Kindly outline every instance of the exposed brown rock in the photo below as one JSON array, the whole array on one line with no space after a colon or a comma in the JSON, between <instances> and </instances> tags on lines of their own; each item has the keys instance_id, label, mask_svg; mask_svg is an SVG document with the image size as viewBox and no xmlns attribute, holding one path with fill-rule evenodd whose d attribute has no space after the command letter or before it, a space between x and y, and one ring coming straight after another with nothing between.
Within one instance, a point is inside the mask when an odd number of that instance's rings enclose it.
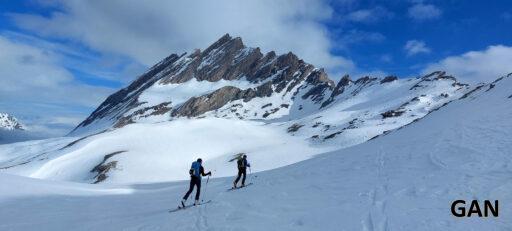
<instances>
[{"instance_id":1,"label":"exposed brown rock","mask_svg":"<svg viewBox=\"0 0 512 231\"><path fill-rule=\"evenodd\" d=\"M405 111L398 111L394 110L390 110L388 111L387 111L383 113L381 113L381 114L383 118L384 119L392 117L397 117L402 115Z\"/></svg>"},{"instance_id":2,"label":"exposed brown rock","mask_svg":"<svg viewBox=\"0 0 512 231\"><path fill-rule=\"evenodd\" d=\"M117 151L112 153L105 155L103 161L94 167L90 172L95 172L97 173L94 179L96 179L94 183L95 184L99 183L103 181L108 177L107 173L112 169L116 169L118 161L113 161L107 162L110 158L121 153L125 152L127 151Z\"/></svg>"},{"instance_id":3,"label":"exposed brown rock","mask_svg":"<svg viewBox=\"0 0 512 231\"><path fill-rule=\"evenodd\" d=\"M331 139L335 137L337 135L342 133L342 131L337 131L339 132L335 132L331 134L326 136L325 138L324 136L324 140Z\"/></svg>"},{"instance_id":4,"label":"exposed brown rock","mask_svg":"<svg viewBox=\"0 0 512 231\"><path fill-rule=\"evenodd\" d=\"M297 131L302 127L305 125L294 123L296 124L294 124L287 129L288 133L296 132Z\"/></svg>"},{"instance_id":5,"label":"exposed brown rock","mask_svg":"<svg viewBox=\"0 0 512 231\"><path fill-rule=\"evenodd\" d=\"M183 116L190 117L194 117L202 114L208 111L215 110L220 108L230 101L234 100L241 91L240 89L232 86L228 86L220 88L212 93L198 97L194 97L185 102L182 106L172 111L171 115L174 117Z\"/></svg>"},{"instance_id":6,"label":"exposed brown rock","mask_svg":"<svg viewBox=\"0 0 512 231\"><path fill-rule=\"evenodd\" d=\"M388 76L386 77L380 81L381 84L395 81L396 80L398 80L398 77L394 76Z\"/></svg>"},{"instance_id":7,"label":"exposed brown rock","mask_svg":"<svg viewBox=\"0 0 512 231\"><path fill-rule=\"evenodd\" d=\"M267 107L272 106L272 103L267 103L269 104L266 104L261 107L262 109Z\"/></svg>"},{"instance_id":8,"label":"exposed brown rock","mask_svg":"<svg viewBox=\"0 0 512 231\"><path fill-rule=\"evenodd\" d=\"M345 89L345 87L351 84L352 82L352 81L349 76L350 75L346 75L344 76L343 76L334 88L330 96L326 101L322 103L321 107L324 107L328 105L334 101L335 97L343 93Z\"/></svg>"}]
</instances>

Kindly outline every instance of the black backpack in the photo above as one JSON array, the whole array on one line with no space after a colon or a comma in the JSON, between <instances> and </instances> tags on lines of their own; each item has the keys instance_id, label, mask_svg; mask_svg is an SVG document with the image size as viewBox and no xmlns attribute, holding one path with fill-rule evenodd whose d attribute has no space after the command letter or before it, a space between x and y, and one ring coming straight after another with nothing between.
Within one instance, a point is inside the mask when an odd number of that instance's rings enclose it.
<instances>
[{"instance_id":1,"label":"black backpack","mask_svg":"<svg viewBox=\"0 0 512 231\"><path fill-rule=\"evenodd\" d=\"M238 168L244 168L245 167L244 160L243 159L239 159L237 162Z\"/></svg>"}]
</instances>

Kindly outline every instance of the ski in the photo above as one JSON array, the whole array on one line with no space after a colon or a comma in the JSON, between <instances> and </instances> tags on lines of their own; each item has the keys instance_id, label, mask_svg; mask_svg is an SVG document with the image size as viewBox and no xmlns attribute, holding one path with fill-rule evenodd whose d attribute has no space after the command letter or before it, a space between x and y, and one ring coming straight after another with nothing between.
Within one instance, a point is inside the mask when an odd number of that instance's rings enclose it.
<instances>
[{"instance_id":1,"label":"ski","mask_svg":"<svg viewBox=\"0 0 512 231\"><path fill-rule=\"evenodd\" d=\"M230 191L231 191L243 188L247 187L253 184L254 183L250 183L248 184L244 185L246 186L236 187L237 188L233 187L227 190Z\"/></svg>"},{"instance_id":2,"label":"ski","mask_svg":"<svg viewBox=\"0 0 512 231\"><path fill-rule=\"evenodd\" d=\"M200 203L196 205L193 204L189 205L184 206L186 207L178 206L178 208L169 210L169 213L171 213L186 209L191 207L203 205L209 203L213 201L211 200L207 200L209 201L201 202Z\"/></svg>"}]
</instances>

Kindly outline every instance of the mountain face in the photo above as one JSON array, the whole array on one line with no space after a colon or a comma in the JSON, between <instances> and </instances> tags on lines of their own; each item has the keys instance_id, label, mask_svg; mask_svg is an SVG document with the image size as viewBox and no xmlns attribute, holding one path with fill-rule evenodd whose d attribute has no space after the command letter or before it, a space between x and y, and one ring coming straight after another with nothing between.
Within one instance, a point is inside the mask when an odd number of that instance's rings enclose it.
<instances>
[{"instance_id":1,"label":"mountain face","mask_svg":"<svg viewBox=\"0 0 512 231\"><path fill-rule=\"evenodd\" d=\"M79 132L99 124L99 130L112 126L119 128L128 124L158 117L165 119L181 117L196 117L210 111L218 109L233 101L240 101L244 103L273 96L279 97L284 104L296 97L301 97L318 103L323 101L324 93L333 89L334 84L322 69L318 69L300 59L295 55L291 53L278 56L273 51L263 55L258 48L249 48L245 46L240 38L235 38L225 35L203 51L197 50L190 54L177 55L173 54L151 68L130 85L108 97L91 115L76 128L74 132ZM253 110L246 110L244 114L263 119L275 118L269 114L262 114L254 115ZM237 117L244 118L239 113Z\"/></svg>"},{"instance_id":2,"label":"mountain face","mask_svg":"<svg viewBox=\"0 0 512 231\"><path fill-rule=\"evenodd\" d=\"M6 113L0 113L0 129L9 130L25 130L25 127L13 116Z\"/></svg>"},{"instance_id":3,"label":"mountain face","mask_svg":"<svg viewBox=\"0 0 512 231\"><path fill-rule=\"evenodd\" d=\"M331 108L340 103L345 105L342 109L350 109L350 102L361 101L379 101L364 110L355 110L359 115L357 120L351 119L351 128L365 120L407 117L409 122L420 117L435 108L462 95L469 87L443 72L437 72L415 79L399 79L394 76L379 78L367 76L353 81L349 76L344 76L337 84L328 77L325 71L305 62L292 53L277 55L272 51L265 54L261 53L259 48L250 48L245 46L240 38L232 38L227 34L203 51L196 50L190 54L173 54L158 63L136 79L133 83L108 97L92 114L72 131L70 135L86 135L114 128L120 128L132 123L157 122L166 121L182 117L189 118L213 117L246 120L287 121L308 116ZM323 130L329 131L331 127L342 125L319 121L315 121L317 127L322 126ZM379 97L383 95L394 96L386 102L377 98L369 99L370 94Z\"/></svg>"}]
</instances>

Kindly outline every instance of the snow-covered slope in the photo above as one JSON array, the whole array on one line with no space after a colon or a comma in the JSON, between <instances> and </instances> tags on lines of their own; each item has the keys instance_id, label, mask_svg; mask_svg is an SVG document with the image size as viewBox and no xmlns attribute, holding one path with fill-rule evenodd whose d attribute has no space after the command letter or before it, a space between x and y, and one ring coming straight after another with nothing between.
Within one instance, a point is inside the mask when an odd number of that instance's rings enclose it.
<instances>
[{"instance_id":1,"label":"snow-covered slope","mask_svg":"<svg viewBox=\"0 0 512 231\"><path fill-rule=\"evenodd\" d=\"M0 182L10 186L5 190L0 191L2 229L31 230L35 228L49 230L277 230L512 230L512 198L511 192L512 151L512 74L493 83L484 85L409 125L356 146L323 154L308 160L281 168L250 175L249 181L255 184L241 190L228 192L232 178L213 179L203 187L203 198L214 200L210 204L170 214L166 210L175 207L188 186L188 182L179 182L126 186L92 185L74 184L31 179L0 173ZM457 218L450 214L451 203L457 199L472 200L500 200L500 216L496 218ZM207 160L204 167L208 170L213 168Z\"/></svg>"},{"instance_id":2,"label":"snow-covered slope","mask_svg":"<svg viewBox=\"0 0 512 231\"><path fill-rule=\"evenodd\" d=\"M216 177L232 175L233 159L239 153L248 153L255 165L254 171L268 170L300 161L330 149L323 147L311 147L304 139L287 135L285 131L260 122L214 118L203 119L184 119L154 124L134 124L113 131L102 133L82 139L68 138L59 138L48 141L36 141L0 146L0 169L4 172L38 178L92 183L96 182L123 183L151 182L188 179L188 167L191 161L199 157L209 162Z\"/></svg>"},{"instance_id":3,"label":"snow-covered slope","mask_svg":"<svg viewBox=\"0 0 512 231\"><path fill-rule=\"evenodd\" d=\"M308 114L302 115L298 112L292 112L288 118L293 117L292 121L287 122L288 131L296 136L303 136L314 144L327 145L334 145L339 148L346 147L361 143L381 134L403 126L421 118L430 112L463 95L468 91L469 87L456 81L454 77L448 76L443 72L435 72L420 78L400 79L389 77L383 79L366 77L353 81L347 76L341 79L328 100L323 103L320 109L312 108Z\"/></svg>"}]
</instances>

